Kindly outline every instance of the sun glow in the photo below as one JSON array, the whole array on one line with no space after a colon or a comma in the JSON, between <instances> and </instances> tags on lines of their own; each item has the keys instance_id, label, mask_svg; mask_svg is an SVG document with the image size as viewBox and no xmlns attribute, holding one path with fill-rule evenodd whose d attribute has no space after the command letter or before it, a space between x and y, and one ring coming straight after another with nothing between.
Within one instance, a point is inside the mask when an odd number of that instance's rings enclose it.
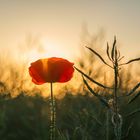
<instances>
[{"instance_id":1,"label":"sun glow","mask_svg":"<svg viewBox=\"0 0 140 140\"><path fill-rule=\"evenodd\" d=\"M68 58L68 54L67 56L68 53L66 49L65 50L63 46L59 46L61 45L57 43L56 45L56 43L51 41L47 41L46 39L42 39L42 41L41 41L44 48L44 50L45 50L43 55L45 56L43 57L57 57Z\"/></svg>"},{"instance_id":2,"label":"sun glow","mask_svg":"<svg viewBox=\"0 0 140 140\"><path fill-rule=\"evenodd\" d=\"M69 58L68 56L68 52L65 47L65 50L64 47L61 45L55 43L51 41L49 41L45 39L41 39L40 44L41 42L40 47L41 50L42 48L42 51L39 51L39 47L35 48L37 47L32 48L32 50L30 50L27 52L26 53L26 57L28 57L29 61L35 61L36 59L43 58L56 57L67 58L65 59Z\"/></svg>"},{"instance_id":3,"label":"sun glow","mask_svg":"<svg viewBox=\"0 0 140 140\"><path fill-rule=\"evenodd\" d=\"M24 51L22 51L22 54L21 59L23 59L23 62L27 62L29 67L31 61L32 62L33 62L39 59L45 58L56 57L67 59L70 61L74 62L75 56L74 58L73 51L74 50L70 50L72 49L66 46L61 42L55 41L51 41L51 39L48 39L44 37L41 37L38 44L35 44L29 48L28 48ZM20 49L18 54L21 54L21 50Z\"/></svg>"}]
</instances>

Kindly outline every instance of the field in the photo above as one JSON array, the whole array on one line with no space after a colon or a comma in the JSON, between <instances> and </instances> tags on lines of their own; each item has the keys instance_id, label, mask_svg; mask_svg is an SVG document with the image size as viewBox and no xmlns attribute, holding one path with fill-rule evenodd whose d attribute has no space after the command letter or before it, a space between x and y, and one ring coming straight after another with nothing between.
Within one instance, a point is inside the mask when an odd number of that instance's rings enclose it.
<instances>
[{"instance_id":1,"label":"field","mask_svg":"<svg viewBox=\"0 0 140 140\"><path fill-rule=\"evenodd\" d=\"M114 87L114 79L110 77L108 78L104 71L104 67L107 67L101 64L94 67L96 69L100 69L100 71L96 71L96 75L92 67L85 68L88 60L90 64L96 64L99 59L104 62L101 58L105 55L100 56L92 50L93 54L87 53L86 60L82 59L78 60L77 59L78 67L79 68L86 72L82 74L85 78L83 79L81 78L81 74L75 69L75 72L80 80L77 85L77 80L71 81L75 83L72 85L66 85L60 90L58 94L55 98L56 112L56 119L55 134L56 140L115 140L120 134L121 140L139 140L140 122L139 123L140 113L140 107L139 89L139 72L136 71L134 75L131 63L131 68L128 66L119 72L118 86L117 91L117 111L121 118L118 122L119 126L116 126L117 122L118 121L114 122L113 113L109 110L111 109L115 112L112 101L114 96L114 92L101 86L100 88L100 83L96 83L92 81L89 77L94 77L97 81L98 79L104 83L104 85L110 85L110 87ZM46 90L45 88L41 87L34 86L31 80L26 72L27 70L27 65L23 64L15 69L13 69L16 65L10 61L1 66L1 70L0 93L0 139L3 140L48 140L50 136L50 120L51 116L50 111L50 98L42 96L42 91ZM134 59L130 63L138 60ZM137 67L140 65L137 61ZM89 85L85 79L88 79ZM7 71L5 71L5 67L7 67ZM109 78L111 82L107 82ZM115 134L117 130L119 134ZM79 86L75 88L74 85ZM63 96L58 96L62 94L63 92ZM0 62L3 63L4 59ZM112 74L109 72L109 76ZM90 73L87 75L83 74ZM124 96L128 94L131 95ZM25 71L25 74L22 72Z\"/></svg>"},{"instance_id":2,"label":"field","mask_svg":"<svg viewBox=\"0 0 140 140\"><path fill-rule=\"evenodd\" d=\"M109 139L114 140L113 126L110 119L110 113L108 116L109 122L107 123L107 109L101 104L97 100L95 97L91 97L88 92L84 92L85 95L81 95L81 93L77 93L77 95L73 95L69 92L66 91L67 93L65 97L61 99L56 99L56 110L57 118L56 116L57 136L57 140L87 140L100 139L98 140L106 139L106 133L109 133ZM24 93L22 93L15 98L11 98L10 94L4 95L6 94L1 94L0 99L0 139L5 140L44 140L49 139L49 125L50 121L49 120L50 116L49 109L49 99L41 97L39 94L33 96L29 96ZM139 123L140 112L139 105L140 99L138 99L131 105L127 105L124 103L128 100L124 100L122 104L119 105L121 109L120 111L123 117L123 121L122 132L123 140L139 140L140 121ZM134 111L138 109L136 114ZM107 125L109 125L109 127L107 131ZM130 112L134 112L131 115Z\"/></svg>"}]
</instances>

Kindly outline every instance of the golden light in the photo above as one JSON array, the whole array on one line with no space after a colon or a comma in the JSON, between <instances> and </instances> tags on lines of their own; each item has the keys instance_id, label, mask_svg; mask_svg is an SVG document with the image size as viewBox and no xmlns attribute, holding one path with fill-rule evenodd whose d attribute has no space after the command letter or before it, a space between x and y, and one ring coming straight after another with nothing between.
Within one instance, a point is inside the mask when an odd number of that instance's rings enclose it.
<instances>
[{"instance_id":1,"label":"golden light","mask_svg":"<svg viewBox=\"0 0 140 140\"><path fill-rule=\"evenodd\" d=\"M66 47L65 47L61 44L57 43L54 41L48 40L44 38L41 40L41 42L45 50L44 54L42 55L45 57L57 57L68 58L68 52Z\"/></svg>"}]
</instances>

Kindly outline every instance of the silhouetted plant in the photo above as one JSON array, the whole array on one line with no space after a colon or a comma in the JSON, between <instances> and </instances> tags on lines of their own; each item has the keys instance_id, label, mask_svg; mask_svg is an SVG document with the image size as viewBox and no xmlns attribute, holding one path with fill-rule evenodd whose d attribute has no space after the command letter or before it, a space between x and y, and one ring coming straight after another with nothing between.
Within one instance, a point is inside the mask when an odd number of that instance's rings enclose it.
<instances>
[{"instance_id":1,"label":"silhouetted plant","mask_svg":"<svg viewBox=\"0 0 140 140\"><path fill-rule=\"evenodd\" d=\"M107 63L105 59L97 52L91 48L86 46L87 50L88 49L94 54L106 65L112 69L113 69L114 73L114 86L112 87L107 86L102 84L102 83L96 81L92 78L76 67L75 68L76 70L82 74L83 80L83 81L90 92L101 101L102 104L107 107L107 108L111 113L111 120L114 127L114 132L116 139L117 140L121 140L122 134L122 128L123 120L122 116L119 111L120 110L119 105L119 99L123 97L132 95L138 88L139 88L140 84L139 82L130 92L125 94L126 95L119 96L118 94L119 84L119 72L121 68L121 66L129 64L133 62L138 61L140 60L140 58L132 59L127 62L123 63L120 63L124 57L125 56L121 56L120 52L117 48L116 41L116 37L114 37L114 41L113 43L111 52L110 53L110 48L107 42L107 46L106 53L108 58L112 64ZM112 96L108 99L94 91L88 83L85 78L86 78L95 84L105 89L108 89L113 91L113 92ZM109 113L107 110L107 121L106 125L107 129L106 138L108 140L109 138L108 122L109 120ZM128 103L129 104L133 102L140 94L140 90L138 93L131 98L130 99ZM129 114L131 115L135 113L140 111L139 110L139 109L136 110Z\"/></svg>"}]
</instances>

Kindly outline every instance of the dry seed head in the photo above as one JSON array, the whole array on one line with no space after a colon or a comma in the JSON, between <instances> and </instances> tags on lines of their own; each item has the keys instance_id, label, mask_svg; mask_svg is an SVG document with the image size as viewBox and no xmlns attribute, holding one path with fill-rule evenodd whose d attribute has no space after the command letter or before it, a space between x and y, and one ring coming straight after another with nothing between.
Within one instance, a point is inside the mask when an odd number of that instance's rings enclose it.
<instances>
[{"instance_id":1,"label":"dry seed head","mask_svg":"<svg viewBox=\"0 0 140 140\"><path fill-rule=\"evenodd\" d=\"M113 108L114 100L113 98L112 98L108 100L108 105L109 103L110 108Z\"/></svg>"}]
</instances>

